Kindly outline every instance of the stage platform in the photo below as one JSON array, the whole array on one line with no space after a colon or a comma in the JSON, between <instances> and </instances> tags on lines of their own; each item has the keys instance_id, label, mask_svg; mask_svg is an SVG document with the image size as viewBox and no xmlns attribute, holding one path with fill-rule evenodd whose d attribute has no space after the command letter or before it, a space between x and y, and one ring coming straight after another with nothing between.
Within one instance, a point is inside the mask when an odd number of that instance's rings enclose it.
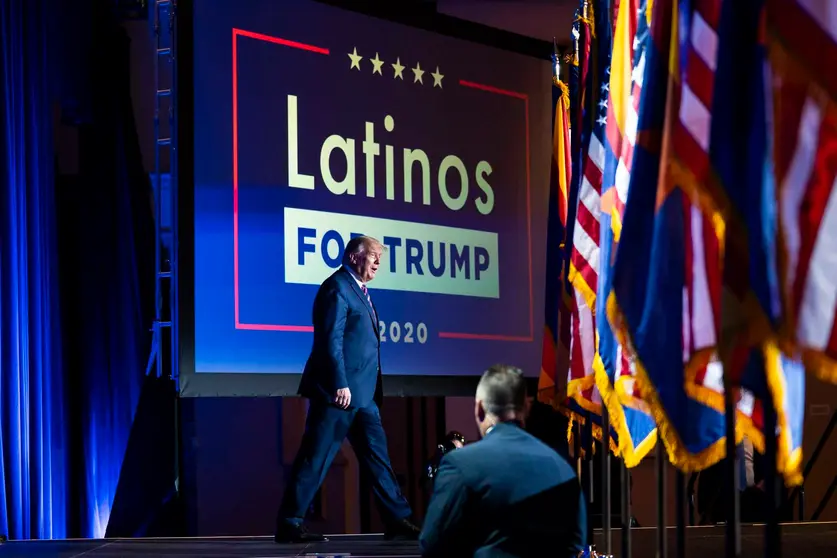
<instances>
[{"instance_id":1,"label":"stage platform","mask_svg":"<svg viewBox=\"0 0 837 558\"><path fill-rule=\"evenodd\" d=\"M255 558L332 557L345 556L355 558L416 557L420 556L417 544L412 542L388 542L380 535L331 535L329 542L306 545L277 545L268 537L170 538L39 541L13 541L0 545L0 558L13 557L42 558L138 558L147 557L168 558L203 557ZM837 550L837 523L786 524L782 528L783 558L812 558L818 556L833 556ZM724 557L724 526L692 527L687 529L687 556L698 558ZM762 558L764 546L764 526L742 526L742 558ZM653 558L656 548L656 530L652 528L632 529L633 558ZM675 528L669 528L668 533L668 556L675 556ZM612 532L614 556L620 556L620 531L616 529ZM597 546L602 549L602 533L596 532Z\"/></svg>"}]
</instances>

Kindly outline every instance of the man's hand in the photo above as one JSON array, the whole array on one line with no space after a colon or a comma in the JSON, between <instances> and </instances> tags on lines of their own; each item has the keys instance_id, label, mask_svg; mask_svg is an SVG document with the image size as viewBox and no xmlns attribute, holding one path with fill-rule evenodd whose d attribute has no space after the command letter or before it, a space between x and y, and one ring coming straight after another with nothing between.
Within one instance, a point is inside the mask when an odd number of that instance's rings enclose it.
<instances>
[{"instance_id":1,"label":"man's hand","mask_svg":"<svg viewBox=\"0 0 837 558\"><path fill-rule=\"evenodd\" d=\"M346 388L337 389L334 402L337 406L344 409L348 408L351 402L351 394L350 390L347 386Z\"/></svg>"}]
</instances>

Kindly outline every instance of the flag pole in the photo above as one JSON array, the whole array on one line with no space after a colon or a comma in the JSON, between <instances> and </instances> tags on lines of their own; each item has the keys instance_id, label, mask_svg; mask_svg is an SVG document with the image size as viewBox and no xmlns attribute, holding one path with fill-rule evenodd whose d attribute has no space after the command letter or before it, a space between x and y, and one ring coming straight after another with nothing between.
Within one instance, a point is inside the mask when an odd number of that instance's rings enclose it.
<instances>
[{"instance_id":1,"label":"flag pole","mask_svg":"<svg viewBox=\"0 0 837 558\"><path fill-rule=\"evenodd\" d=\"M764 430L766 466L765 471L765 492L767 496L767 518L765 534L765 558L780 558L782 554L781 549L781 539L780 528L778 520L779 496L779 486L777 471L777 460L778 450L776 437L777 417L774 402L771 401L769 405L764 405Z\"/></svg>"},{"instance_id":2,"label":"flag pole","mask_svg":"<svg viewBox=\"0 0 837 558\"><path fill-rule=\"evenodd\" d=\"M583 443L584 449L584 459L586 463L585 469L586 473L585 486L586 484L588 499L588 516L591 516L592 504L595 504L593 447L592 417L588 417L584 425ZM592 521L588 521L589 544L594 545Z\"/></svg>"},{"instance_id":3,"label":"flag pole","mask_svg":"<svg viewBox=\"0 0 837 558\"><path fill-rule=\"evenodd\" d=\"M685 558L686 553L686 476L682 471L677 470L676 477L676 554L677 558Z\"/></svg>"},{"instance_id":4,"label":"flag pole","mask_svg":"<svg viewBox=\"0 0 837 558\"><path fill-rule=\"evenodd\" d=\"M726 558L740 558L741 552L740 529L740 514L738 460L735 436L736 408L732 386L728 376L729 364L725 361L724 372L724 393L726 437L726 474L729 482L725 485L731 487L726 498L727 507L726 514Z\"/></svg>"},{"instance_id":5,"label":"flag pole","mask_svg":"<svg viewBox=\"0 0 837 558\"><path fill-rule=\"evenodd\" d=\"M604 402L602 402L602 441L601 464L602 469L601 488L601 505L604 552L605 556L610 556L612 552L611 511L611 481L610 428L609 413Z\"/></svg>"},{"instance_id":6,"label":"flag pole","mask_svg":"<svg viewBox=\"0 0 837 558\"><path fill-rule=\"evenodd\" d=\"M592 416L588 416L584 426L584 432L582 444L586 463L586 480L585 485L587 489L588 501L588 517L592 515L590 511L595 500L594 483L594 471L593 450L594 446ZM572 124L581 124L571 127L571 147L574 151L572 159L580 159L582 151L581 143L583 122L583 92L586 85L579 76L575 99L570 102L576 106L576 121ZM580 55L579 46L582 36L587 34L588 30L583 25L579 25L578 34L575 43L575 58L580 62ZM592 521L588 520L589 546L594 544ZM586 15L586 2L583 16ZM582 170L582 164L577 167Z\"/></svg>"},{"instance_id":7,"label":"flag pole","mask_svg":"<svg viewBox=\"0 0 837 558\"><path fill-rule=\"evenodd\" d=\"M666 558L667 554L666 513L666 468L667 454L662 439L658 439L656 449L657 485L657 549L656 558Z\"/></svg>"},{"instance_id":8,"label":"flag pole","mask_svg":"<svg viewBox=\"0 0 837 558\"><path fill-rule=\"evenodd\" d=\"M556 79L560 81L561 79L561 68L560 63L563 56L563 50L559 51L556 38L553 36L553 73Z\"/></svg>"},{"instance_id":9,"label":"flag pole","mask_svg":"<svg viewBox=\"0 0 837 558\"><path fill-rule=\"evenodd\" d=\"M610 443L611 439L610 422L610 415L602 393L602 473L602 506L604 543L606 556L612 556L611 507L612 502L611 493L611 464ZM604 18L607 25L607 33L609 34L613 28L613 13L611 0L604 0L602 4L606 10ZM597 43L596 50L597 62L598 64L599 47ZM603 315L600 319L608 319ZM600 29L600 36L603 31Z\"/></svg>"},{"instance_id":10,"label":"flag pole","mask_svg":"<svg viewBox=\"0 0 837 558\"><path fill-rule=\"evenodd\" d=\"M622 508L621 512L622 518L621 541L621 554L622 558L631 558L631 503L630 499L631 493L631 474L623 458L621 466L621 504Z\"/></svg>"}]
</instances>

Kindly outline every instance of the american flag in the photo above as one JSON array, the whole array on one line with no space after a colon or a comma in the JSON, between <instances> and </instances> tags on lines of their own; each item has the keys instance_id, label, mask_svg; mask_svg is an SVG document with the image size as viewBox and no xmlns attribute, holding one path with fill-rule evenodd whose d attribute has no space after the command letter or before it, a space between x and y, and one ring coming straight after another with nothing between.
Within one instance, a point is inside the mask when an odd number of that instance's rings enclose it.
<instances>
[{"instance_id":1,"label":"american flag","mask_svg":"<svg viewBox=\"0 0 837 558\"><path fill-rule=\"evenodd\" d=\"M568 277L573 287L571 321L570 364L568 375L568 396L584 409L597 415L601 415L601 396L595 384L594 364L597 355L595 310L596 304L597 277L599 266L599 236L600 196L605 153L602 141L607 114L607 76L610 50L609 29L596 25L603 19L607 21L606 3L599 1L595 7L586 1L583 20L589 25L585 34L596 35L595 47L590 52L594 68L598 66L598 72L590 72L585 91L585 118L587 122L584 146L581 152L581 172L574 222L572 228L572 239Z\"/></svg>"},{"instance_id":2,"label":"american flag","mask_svg":"<svg viewBox=\"0 0 837 558\"><path fill-rule=\"evenodd\" d=\"M567 374L568 409L572 417L582 423L590 422L593 437L600 440L602 436L601 426L602 398L595 381L594 365L597 359L596 347L595 296L595 284L583 295L578 270L572 263L573 255L578 249L585 232L582 228L589 220L583 196L588 196L588 171L595 177L595 160L602 161L601 144L604 107L600 104L607 96L607 87L600 86L607 81L606 73L609 62L611 29L607 0L590 1L584 0L577 15L579 48L579 74L587 76L582 88L583 106L575 111L582 114L580 119L583 128L580 134L580 150L573 142L573 185L570 202L568 253L569 266L567 272L571 288L568 294L570 346L570 362ZM618 454L618 433L611 428L610 449Z\"/></svg>"},{"instance_id":3,"label":"american flag","mask_svg":"<svg viewBox=\"0 0 837 558\"><path fill-rule=\"evenodd\" d=\"M774 119L773 133L775 170L781 231L780 276L784 298L784 341L801 355L808 368L825 381L837 383L837 325L835 318L837 307L837 75L827 64L837 58L837 23L832 2L809 0L766 0L766 8L768 52L773 73Z\"/></svg>"},{"instance_id":4,"label":"american flag","mask_svg":"<svg viewBox=\"0 0 837 558\"><path fill-rule=\"evenodd\" d=\"M800 481L802 409L800 397L804 397L804 375L799 366L782 356L767 336L753 333L767 330L740 318L748 314L747 306L758 307L767 324L774 318L770 302L770 277L775 274L769 251L762 243L769 234L769 219L762 206L771 181L765 162L769 157L765 132L767 111L764 81L764 55L756 40L762 13L758 4L743 4L728 0L700 0L678 18L687 33L680 38L679 80L675 80L667 119L671 126L671 146L662 190L669 192L678 187L683 193L683 236L686 240L683 299L683 334L685 390L689 398L723 414L725 375L729 375L727 384L738 384L737 435L748 434L756 447L763 451L764 404L773 403L779 429L778 467L790 485ZM722 288L728 292L722 306Z\"/></svg>"},{"instance_id":5,"label":"american flag","mask_svg":"<svg viewBox=\"0 0 837 558\"><path fill-rule=\"evenodd\" d=\"M725 221L720 213L724 204L711 192L710 161L711 135L713 123L713 97L716 93L716 69L718 62L719 44L718 29L724 0L697 0L681 20L687 22L688 33L680 39L682 57L680 86L673 89L676 99L668 116L672 123L672 150L668 171L668 188L678 187L688 194L684 198L685 225L688 229L683 312L683 332L686 392L693 399L722 412L724 408L724 368L718 354L721 307L723 243L726 231ZM741 389L737 406L739 431L748 435L758 449L763 449L762 420L763 415L762 402L746 389ZM731 90L723 94L735 95Z\"/></svg>"},{"instance_id":6,"label":"american flag","mask_svg":"<svg viewBox=\"0 0 837 558\"><path fill-rule=\"evenodd\" d=\"M602 231L602 239L609 244L608 253L613 254L618 247L621 231L621 225L627 200L634 147L636 138L639 106L645 69L645 53L649 30L646 0L623 0L620 4L608 87L607 112L605 131L606 161L603 181L600 222L606 223L608 230ZM600 324L600 339L606 340L600 350L604 366L615 379L614 385L622 382L629 390L624 393L630 397L638 397L630 363L629 353L615 340L608 324ZM599 272L606 279L607 285L600 285L603 299L599 301L600 315L606 315L606 300L610 293L610 275L613 259L611 255L602 265L607 266Z\"/></svg>"},{"instance_id":7,"label":"american flag","mask_svg":"<svg viewBox=\"0 0 837 558\"><path fill-rule=\"evenodd\" d=\"M602 120L604 161L603 172L600 176L599 224L600 244L597 302L597 316L605 316L611 287L613 256L618 248L621 225L627 194L638 120L638 111L645 65L645 50L648 37L648 24L645 0L622 0L619 4L614 31L613 48L606 91L607 97L600 102L607 115ZM598 360L594 363L597 385L602 393L611 417L611 422L618 434L620 453L629 467L635 466L655 447L657 438L655 422L650 410L640 397L630 352L618 342L608 321L602 317L597 324L598 346Z\"/></svg>"},{"instance_id":8,"label":"american flag","mask_svg":"<svg viewBox=\"0 0 837 558\"><path fill-rule=\"evenodd\" d=\"M637 128L639 105L641 97L645 67L645 50L649 32L649 17L646 0L622 0L626 5L620 17L624 17L626 30L623 36L619 36L614 47L614 53L619 49L625 53L625 62L631 61L630 66L624 63L616 64L612 70L614 74L610 81L611 89L608 104L608 111L610 115L606 129L607 139L614 156L609 165L607 180L608 186L615 186L604 201L604 208L612 219L611 226L614 233L614 240L618 243L621 230L621 224L627 200L629 181Z\"/></svg>"}]
</instances>

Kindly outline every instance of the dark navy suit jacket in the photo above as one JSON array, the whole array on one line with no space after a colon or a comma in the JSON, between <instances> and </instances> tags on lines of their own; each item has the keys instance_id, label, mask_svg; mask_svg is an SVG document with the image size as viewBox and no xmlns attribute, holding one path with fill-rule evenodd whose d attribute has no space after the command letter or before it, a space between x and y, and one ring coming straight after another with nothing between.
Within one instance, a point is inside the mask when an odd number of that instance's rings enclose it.
<instances>
[{"instance_id":1,"label":"dark navy suit jacket","mask_svg":"<svg viewBox=\"0 0 837 558\"><path fill-rule=\"evenodd\" d=\"M586 514L582 491L577 476L568 462L556 452L514 424L501 423L494 427L484 439L448 453L441 462L420 539L422 556L491 557L575 557L583 548L586 531Z\"/></svg>"},{"instance_id":2,"label":"dark navy suit jacket","mask_svg":"<svg viewBox=\"0 0 837 558\"><path fill-rule=\"evenodd\" d=\"M380 405L381 392L380 345L378 322L376 310L368 301L354 278L348 270L342 267L323 282L316 296L313 308L314 339L311 353L305 367L297 393L314 401L329 404L333 402L336 390L348 387L352 393L351 408L362 408L374 401Z\"/></svg>"}]
</instances>

